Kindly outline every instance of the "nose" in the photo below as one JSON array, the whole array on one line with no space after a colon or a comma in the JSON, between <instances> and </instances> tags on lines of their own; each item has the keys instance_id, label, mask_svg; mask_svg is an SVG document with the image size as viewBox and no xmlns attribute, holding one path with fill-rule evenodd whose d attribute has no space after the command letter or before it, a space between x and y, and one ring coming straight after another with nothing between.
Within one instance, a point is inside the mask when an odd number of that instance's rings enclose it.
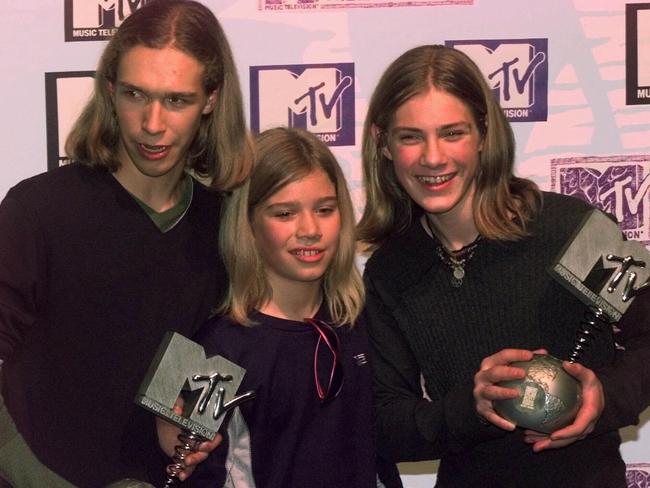
<instances>
[{"instance_id":1,"label":"nose","mask_svg":"<svg viewBox=\"0 0 650 488\"><path fill-rule=\"evenodd\" d=\"M160 102L154 99L145 106L143 114L142 126L143 130L150 134L159 134L165 130L165 112L164 108Z\"/></svg>"},{"instance_id":2,"label":"nose","mask_svg":"<svg viewBox=\"0 0 650 488\"><path fill-rule=\"evenodd\" d=\"M311 212L303 212L300 216L298 223L297 237L310 240L317 240L321 237L319 221L316 216Z\"/></svg>"},{"instance_id":3,"label":"nose","mask_svg":"<svg viewBox=\"0 0 650 488\"><path fill-rule=\"evenodd\" d=\"M422 157L423 157L422 164L428 166L437 166L444 163L444 152L440 140L436 137L432 137L427 139Z\"/></svg>"}]
</instances>

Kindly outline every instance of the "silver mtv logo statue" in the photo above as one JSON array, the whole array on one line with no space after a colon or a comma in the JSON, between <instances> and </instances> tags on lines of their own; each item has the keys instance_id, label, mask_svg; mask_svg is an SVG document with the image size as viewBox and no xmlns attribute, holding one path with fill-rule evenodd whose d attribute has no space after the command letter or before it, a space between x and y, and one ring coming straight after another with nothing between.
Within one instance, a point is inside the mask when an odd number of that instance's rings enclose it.
<instances>
[{"instance_id":1,"label":"silver mtv logo statue","mask_svg":"<svg viewBox=\"0 0 650 488\"><path fill-rule=\"evenodd\" d=\"M174 486L178 475L185 467L183 459L197 448L202 441L214 438L225 417L226 413L248 400L254 398L254 391L249 391L237 396L237 392L245 373L244 369L220 356L206 357L203 347L177 333L168 332L160 345L135 398L137 404L179 427L183 431L179 438L183 445L176 446L175 463L167 467L167 472L170 476L165 486ZM179 397L184 399L182 415L174 413L174 405Z\"/></svg>"},{"instance_id":2,"label":"silver mtv logo statue","mask_svg":"<svg viewBox=\"0 0 650 488\"><path fill-rule=\"evenodd\" d=\"M650 252L637 241L624 241L617 224L600 211L592 210L583 220L549 269L550 273L566 288L589 307L577 332L575 341L569 355L569 362L577 362L597 333L619 321L635 297L640 293L649 289L650 266ZM530 361L511 364L526 371L525 379L502 382L501 386L519 389L519 397L495 401L494 408L503 417L522 427L548 433L563 427L573 421L582 401L582 395L579 383L564 371L559 360L550 356L537 355Z\"/></svg>"},{"instance_id":3,"label":"silver mtv logo statue","mask_svg":"<svg viewBox=\"0 0 650 488\"><path fill-rule=\"evenodd\" d=\"M626 311L636 295L650 288L650 252L638 241L625 241L617 224L601 211L593 209L584 219L572 237L560 252L554 263L549 270L558 281L593 310L599 311L611 322L618 322Z\"/></svg>"}]
</instances>

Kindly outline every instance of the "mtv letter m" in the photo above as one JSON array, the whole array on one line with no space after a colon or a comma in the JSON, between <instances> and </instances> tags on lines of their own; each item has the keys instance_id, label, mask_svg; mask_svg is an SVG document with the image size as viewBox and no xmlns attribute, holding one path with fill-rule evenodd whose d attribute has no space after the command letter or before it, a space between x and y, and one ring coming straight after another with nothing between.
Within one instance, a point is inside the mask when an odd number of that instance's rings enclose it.
<instances>
[{"instance_id":1,"label":"mtv letter m","mask_svg":"<svg viewBox=\"0 0 650 488\"><path fill-rule=\"evenodd\" d=\"M177 333L168 332L161 343L135 399L136 403L182 428L193 432L207 439L213 439L223 420L226 412L254 396L254 392L248 392L236 397L235 395L245 373L244 369L220 356L206 358L204 350L201 346ZM185 402L183 415L178 415L173 412L173 407L177 399L184 391Z\"/></svg>"}]
</instances>

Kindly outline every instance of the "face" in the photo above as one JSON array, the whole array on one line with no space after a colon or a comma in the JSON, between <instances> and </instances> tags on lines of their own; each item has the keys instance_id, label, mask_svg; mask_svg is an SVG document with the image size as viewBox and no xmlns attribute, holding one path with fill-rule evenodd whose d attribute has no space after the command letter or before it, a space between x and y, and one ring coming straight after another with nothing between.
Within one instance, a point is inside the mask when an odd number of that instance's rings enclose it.
<instances>
[{"instance_id":1,"label":"face","mask_svg":"<svg viewBox=\"0 0 650 488\"><path fill-rule=\"evenodd\" d=\"M216 103L216 93L206 94L202 84L203 66L194 58L174 48L153 49L137 45L123 54L119 63L116 82L107 86L113 100L119 126L120 136L118 154L120 165L118 176L136 178L180 178L184 169L186 154L198 130L202 117L212 112Z\"/></svg>"},{"instance_id":2,"label":"face","mask_svg":"<svg viewBox=\"0 0 650 488\"><path fill-rule=\"evenodd\" d=\"M252 227L258 250L263 260L270 286L275 293L287 287L300 283L308 283L319 285L338 248L339 237L341 222L335 186L323 170L316 170L303 178L288 184L253 210Z\"/></svg>"},{"instance_id":3,"label":"face","mask_svg":"<svg viewBox=\"0 0 650 488\"><path fill-rule=\"evenodd\" d=\"M393 161L395 173L401 186L415 202L433 217L471 218L471 209L475 179L479 163L479 154L482 148L482 140L474 120L467 106L456 97L432 87L428 92L412 98L399 107L395 114L389 131L384 155Z\"/></svg>"}]
</instances>

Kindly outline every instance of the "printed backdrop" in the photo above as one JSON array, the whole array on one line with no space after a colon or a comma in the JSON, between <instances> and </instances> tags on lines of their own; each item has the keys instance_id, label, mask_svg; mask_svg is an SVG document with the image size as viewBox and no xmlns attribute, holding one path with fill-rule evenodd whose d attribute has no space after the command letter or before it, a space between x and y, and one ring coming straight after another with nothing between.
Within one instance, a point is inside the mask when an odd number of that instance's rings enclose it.
<instances>
[{"instance_id":1,"label":"printed backdrop","mask_svg":"<svg viewBox=\"0 0 650 488\"><path fill-rule=\"evenodd\" d=\"M627 237L650 244L650 3L616 0L554 0L550 2L501 0L204 0L220 18L233 46L246 99L250 126L257 131L276 125L302 126L316 133L331 146L346 172L358 212L362 209L360 137L369 97L384 67L401 52L420 44L447 44L463 50L475 60L489 80L515 130L517 141L517 174L534 179L544 189L574 195L587 200L616 215ZM66 0L62 2L3 0L0 10L0 58L4 69L0 80L3 163L0 167L0 198L18 181L58 165L67 132L92 88L92 76L105 41L128 15L147 1L143 0ZM638 427L623 429L623 453L628 466L630 487L650 487L650 409ZM401 464L404 481L408 488L432 487L436 463Z\"/></svg>"}]
</instances>

